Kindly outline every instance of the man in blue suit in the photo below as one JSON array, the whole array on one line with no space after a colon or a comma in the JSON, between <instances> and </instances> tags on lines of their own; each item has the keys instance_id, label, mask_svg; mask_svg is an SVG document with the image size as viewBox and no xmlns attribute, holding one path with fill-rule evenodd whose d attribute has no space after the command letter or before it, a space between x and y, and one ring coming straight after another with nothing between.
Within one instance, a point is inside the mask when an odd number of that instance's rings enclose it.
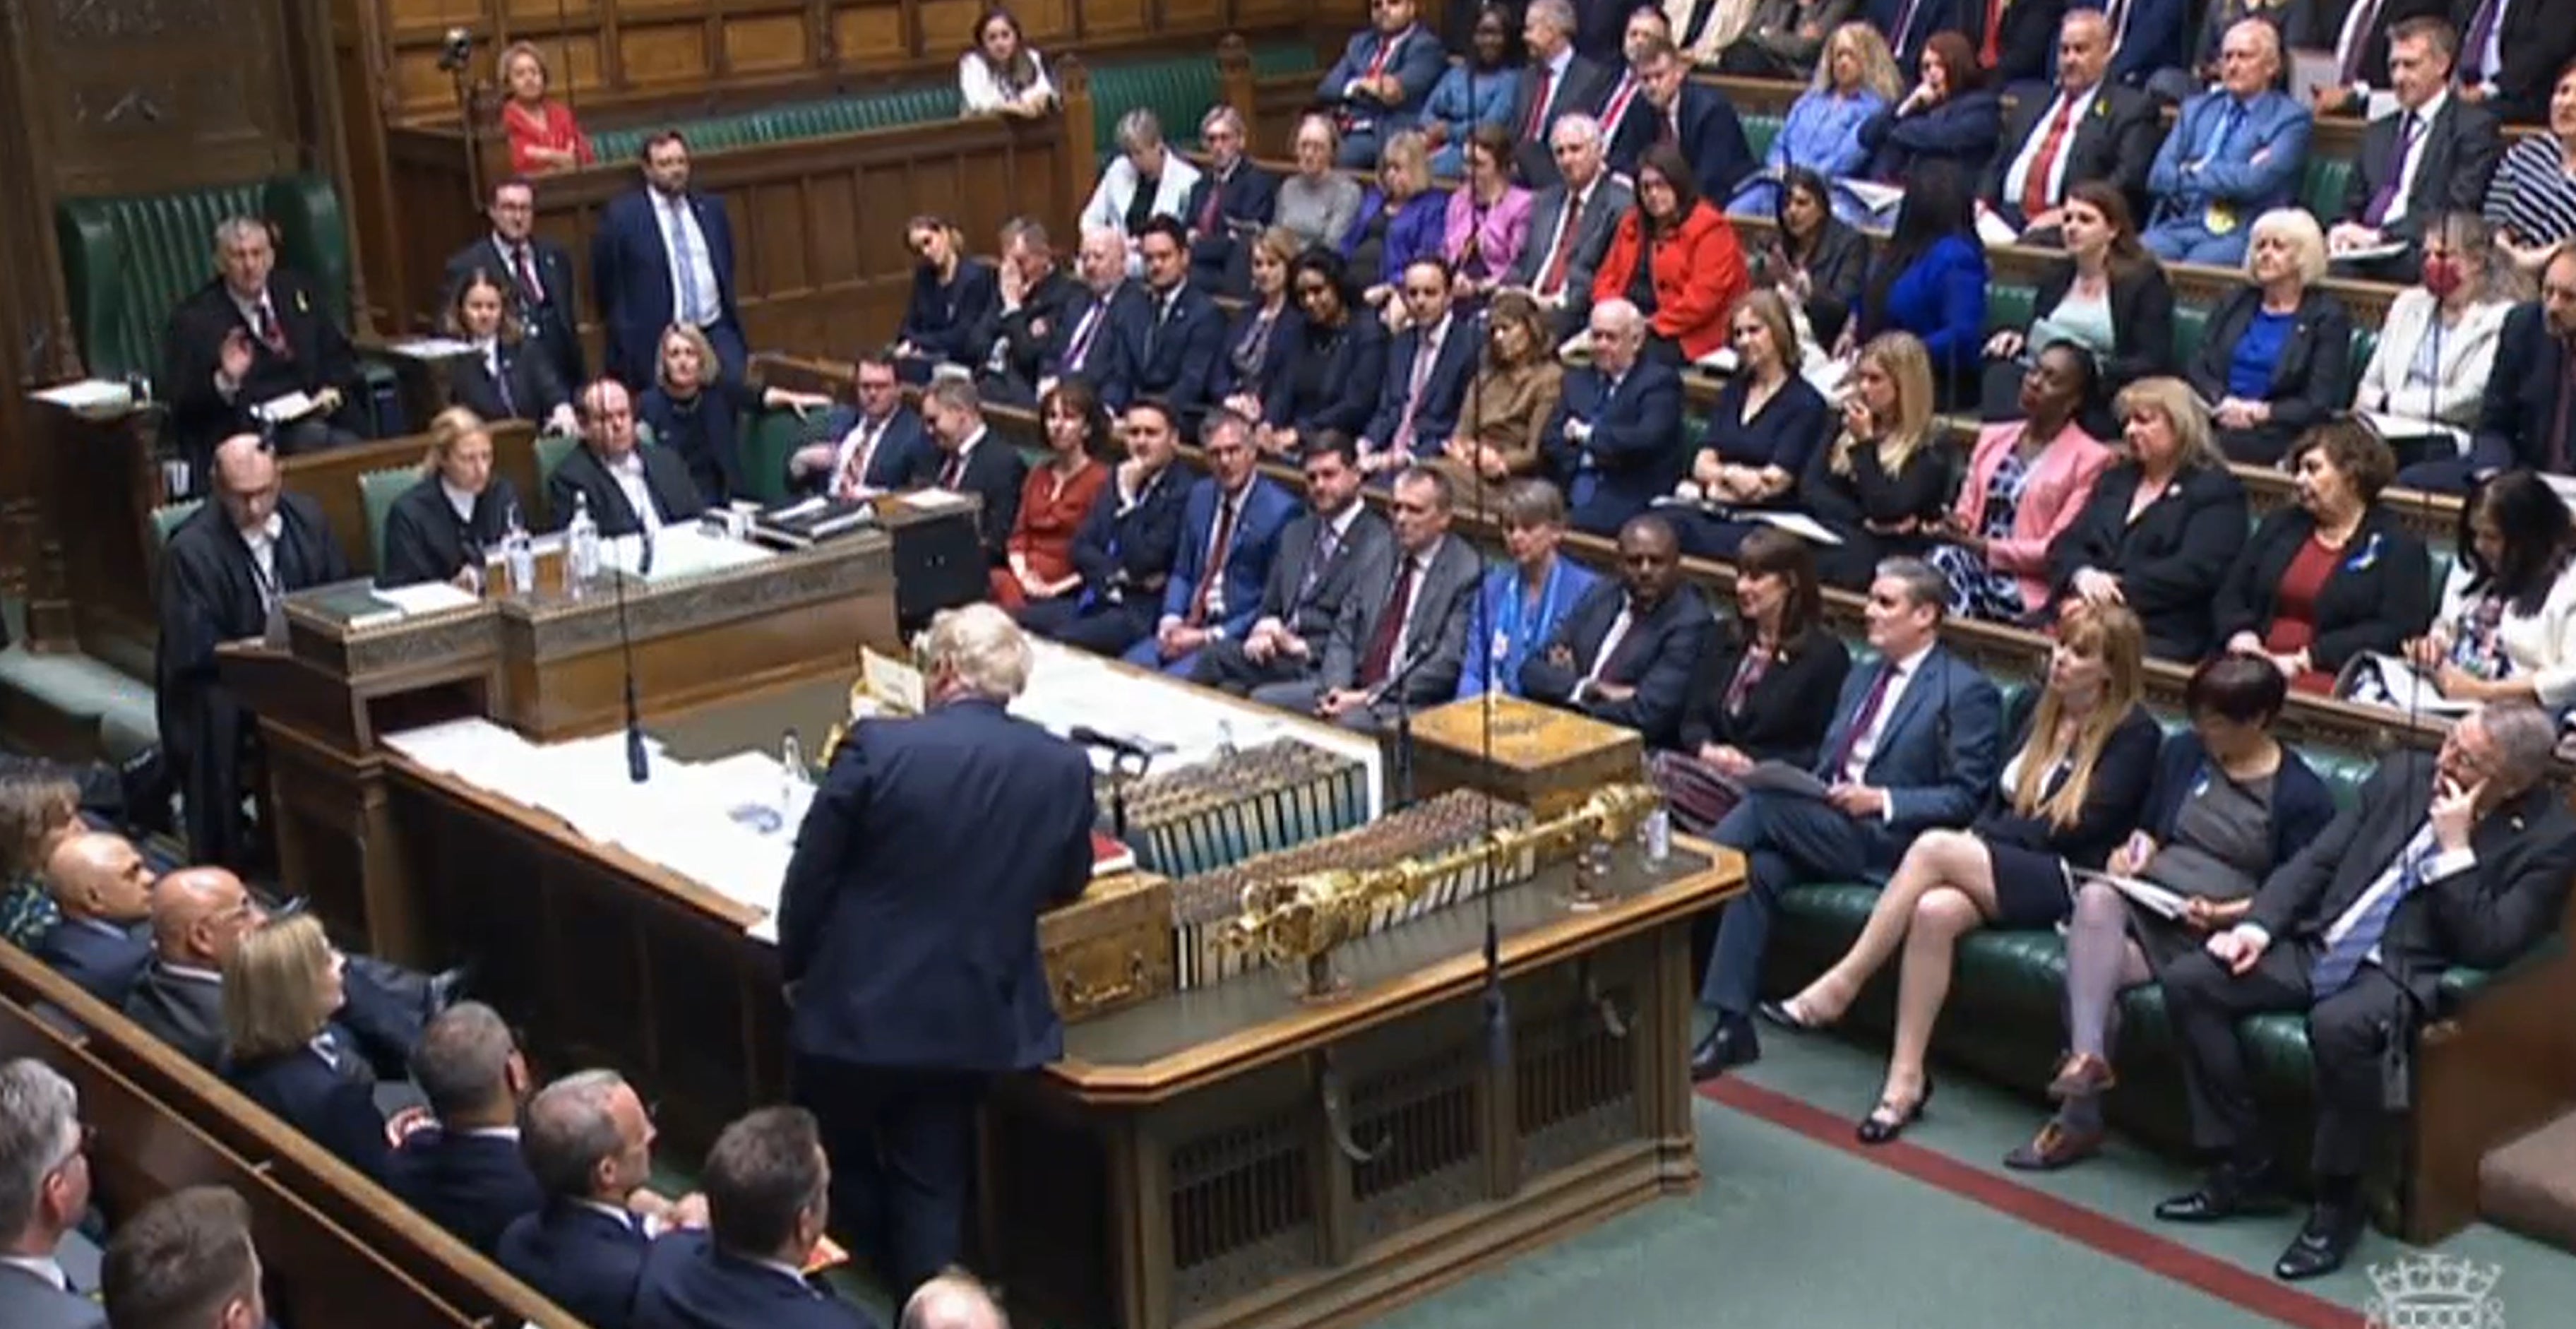
<instances>
[{"instance_id":1,"label":"man in blue suit","mask_svg":"<svg viewBox=\"0 0 2576 1329\"><path fill-rule=\"evenodd\" d=\"M546 1197L522 1155L519 1106L532 1086L527 1064L508 1027L491 1007L479 1002L461 1002L431 1020L411 1058L411 1070L437 1121L406 1136L388 1160L387 1186L410 1206L483 1254L493 1253L502 1234L516 1219L539 1210Z\"/></svg>"},{"instance_id":2,"label":"man in blue suit","mask_svg":"<svg viewBox=\"0 0 2576 1329\"><path fill-rule=\"evenodd\" d=\"M698 327L716 349L724 378L738 382L746 369L747 349L735 305L733 233L722 200L689 191L690 166L687 146L678 131L665 131L647 139L644 150L644 188L609 202L591 249L592 288L599 307L606 350L605 374L639 390L656 382L661 335L675 322Z\"/></svg>"},{"instance_id":3,"label":"man in blue suit","mask_svg":"<svg viewBox=\"0 0 2576 1329\"><path fill-rule=\"evenodd\" d=\"M1845 684L1814 775L1826 788L1822 798L1786 791L1752 791L1717 825L1712 838L1746 854L1749 889L1726 909L1699 999L1718 1016L1708 1036L1693 1050L1693 1078L1706 1079L1760 1056L1751 1018L1777 896L1789 886L1811 882L1883 881L1917 833L1930 828L1964 826L1976 815L1995 779L2002 714L1997 686L1937 641L1949 591L1943 574L1914 558L1896 558L1879 565L1865 611L1869 644L1881 657L1869 667L1855 668Z\"/></svg>"},{"instance_id":4,"label":"man in blue suit","mask_svg":"<svg viewBox=\"0 0 2576 1329\"><path fill-rule=\"evenodd\" d=\"M93 1188L87 1129L82 1125L76 1088L53 1068L31 1057L0 1063L0 1175L8 1178L8 1193L0 1208L0 1324L12 1329L106 1329L106 1314L97 1302L75 1290L57 1254L88 1212Z\"/></svg>"},{"instance_id":5,"label":"man in blue suit","mask_svg":"<svg viewBox=\"0 0 2576 1329\"><path fill-rule=\"evenodd\" d=\"M1950 31L1973 35L1980 31L1984 4L1956 0L1869 0L1867 18L1886 38L1897 65L1910 83L1925 44L1933 33Z\"/></svg>"},{"instance_id":6,"label":"man in blue suit","mask_svg":"<svg viewBox=\"0 0 2576 1329\"><path fill-rule=\"evenodd\" d=\"M1127 651L1127 661L1185 678L1193 676L1198 651L1212 640L1242 640L1259 615L1262 591L1282 534L1301 509L1297 499L1258 472L1249 423L1230 411L1213 411L1204 427L1202 451L1210 473L1190 489L1183 511L1179 556L1165 588L1162 611L1153 636Z\"/></svg>"},{"instance_id":7,"label":"man in blue suit","mask_svg":"<svg viewBox=\"0 0 2576 1329\"><path fill-rule=\"evenodd\" d=\"M1110 368L1100 384L1102 403L1115 414L1140 397L1161 400L1186 420L1207 402L1216 359L1224 340L1225 318L1208 295L1191 287L1188 245L1179 222L1160 216L1150 219L1135 238L1144 275L1143 299L1126 301L1112 310L1108 331Z\"/></svg>"},{"instance_id":8,"label":"man in blue suit","mask_svg":"<svg viewBox=\"0 0 2576 1329\"><path fill-rule=\"evenodd\" d=\"M614 1071L590 1070L567 1075L538 1090L526 1107L521 1144L528 1168L546 1194L541 1207L510 1222L495 1246L494 1257L506 1270L594 1329L627 1329L645 1252L654 1234L667 1226L704 1224L704 1199L695 1197L667 1205L645 1187L652 1170L653 1125L639 1095Z\"/></svg>"},{"instance_id":9,"label":"man in blue suit","mask_svg":"<svg viewBox=\"0 0 2576 1329\"><path fill-rule=\"evenodd\" d=\"M2264 212L2296 203L2313 123L2310 110L2276 88L2283 60L2279 31L2266 20L2248 19L2230 28L2222 40L2220 87L2188 101L2155 160L2148 179L2156 217L2141 238L2146 248L2163 260L2232 266L2244 260L2252 223Z\"/></svg>"},{"instance_id":10,"label":"man in blue suit","mask_svg":"<svg viewBox=\"0 0 2576 1329\"><path fill-rule=\"evenodd\" d=\"M1417 0L1372 0L1372 27L1353 36L1339 60L1329 69L1317 88L1318 101L1335 109L1342 140L1337 163L1345 168L1374 169L1384 140L1416 125L1429 94L1448 67L1448 53L1437 35L1417 22Z\"/></svg>"},{"instance_id":11,"label":"man in blue suit","mask_svg":"<svg viewBox=\"0 0 2576 1329\"><path fill-rule=\"evenodd\" d=\"M1126 241L1122 233L1106 228L1085 229L1077 247L1076 274L1081 286L1064 304L1051 342L1041 360L1042 372L1036 388L1041 398L1063 377L1081 377L1104 391L1115 370L1114 340L1110 334L1114 317L1123 304L1144 298L1126 278Z\"/></svg>"},{"instance_id":12,"label":"man in blue suit","mask_svg":"<svg viewBox=\"0 0 2576 1329\"><path fill-rule=\"evenodd\" d=\"M1037 1068L1063 1055L1063 1033L1038 952L1038 914L1079 897L1091 879L1096 812L1091 764L1083 752L1006 709L1026 685L1033 655L1023 632L997 607L982 603L937 614L923 644L925 713L916 718L862 721L848 732L803 823L782 886L777 923L797 1099L830 1125L829 1149L849 1230L897 1300L961 1257L980 1101L991 1078ZM711 1157L706 1182L721 1244L731 1248L717 1168ZM780 1234L764 1233L751 1246L766 1252Z\"/></svg>"},{"instance_id":13,"label":"man in blue suit","mask_svg":"<svg viewBox=\"0 0 2576 1329\"><path fill-rule=\"evenodd\" d=\"M1542 648L1525 659L1519 678L1524 696L1637 731L1648 749L1675 747L1695 668L1715 619L1706 601L1680 578L1680 548L1676 533L1664 518L1650 513L1631 518L1620 530L1617 542L1620 581L1598 583L1560 623Z\"/></svg>"},{"instance_id":14,"label":"man in blue suit","mask_svg":"<svg viewBox=\"0 0 2576 1329\"><path fill-rule=\"evenodd\" d=\"M1561 402L1542 435L1541 450L1548 471L1568 496L1576 530L1613 536L1629 518L1645 510L1656 497L1669 494L1684 476L1690 455L1682 433L1682 388L1675 369L1642 355L1648 326L1635 306L1622 298L1596 304L1589 318L1592 363L1566 374Z\"/></svg>"},{"instance_id":15,"label":"man in blue suit","mask_svg":"<svg viewBox=\"0 0 2576 1329\"><path fill-rule=\"evenodd\" d=\"M789 483L793 490L847 500L903 488L935 451L920 417L905 404L895 361L882 350L870 350L859 356L854 369L855 407L837 407L825 422L822 440L798 448L789 458Z\"/></svg>"},{"instance_id":16,"label":"man in blue suit","mask_svg":"<svg viewBox=\"0 0 2576 1329\"><path fill-rule=\"evenodd\" d=\"M1512 563L1488 571L1470 621L1467 653L1456 696L1461 699L1483 694L1489 686L1519 696L1521 669L1598 580L1593 573L1558 552L1566 530L1566 509L1560 492L1546 480L1521 478L1504 490L1496 509Z\"/></svg>"},{"instance_id":17,"label":"man in blue suit","mask_svg":"<svg viewBox=\"0 0 2576 1329\"><path fill-rule=\"evenodd\" d=\"M1160 404L1141 401L1126 411L1124 440L1127 453L1094 501L1074 539L1070 558L1083 580L1079 592L1030 603L1018 612L1023 629L1100 655L1120 656L1153 634L1178 553L1189 478L1173 463L1178 434L1173 414Z\"/></svg>"},{"instance_id":18,"label":"man in blue suit","mask_svg":"<svg viewBox=\"0 0 2576 1329\"><path fill-rule=\"evenodd\" d=\"M111 833L76 833L57 847L46 866L47 885L61 917L32 947L38 958L103 1002L120 1008L151 959L150 907L151 877L149 866L129 841Z\"/></svg>"},{"instance_id":19,"label":"man in blue suit","mask_svg":"<svg viewBox=\"0 0 2576 1329\"><path fill-rule=\"evenodd\" d=\"M1402 275L1401 297L1410 322L1393 341L1373 414L1357 441L1362 472L1390 477L1420 457L1438 456L1456 426L1465 391L1475 372L1478 349L1478 327L1470 320L1454 317L1451 308L1451 272L1437 257L1422 257L1409 264Z\"/></svg>"},{"instance_id":20,"label":"man in blue suit","mask_svg":"<svg viewBox=\"0 0 2576 1329\"><path fill-rule=\"evenodd\" d=\"M2187 0L2069 0L2068 9L2090 9L2102 12L2108 24L2114 53L2109 64L2109 78L2123 85L2142 89L2192 86L2186 42L2191 21ZM2052 52L2049 67L2051 80L2058 78L2057 56Z\"/></svg>"},{"instance_id":21,"label":"man in blue suit","mask_svg":"<svg viewBox=\"0 0 2576 1329\"><path fill-rule=\"evenodd\" d=\"M1655 37L1647 42L1636 67L1641 90L1636 104L1622 120L1612 144L1610 159L1615 170L1633 175L1646 151L1666 142L1677 148L1691 167L1701 198L1722 201L1732 197L1739 185L1757 166L1739 116L1726 95L1715 87L1690 80L1690 64L1666 41Z\"/></svg>"},{"instance_id":22,"label":"man in blue suit","mask_svg":"<svg viewBox=\"0 0 2576 1329\"><path fill-rule=\"evenodd\" d=\"M875 1329L874 1320L804 1272L805 1263L825 1233L832 1174L814 1114L800 1107L767 1107L752 1112L723 1129L707 1158L704 1177L709 1213L709 1229L679 1233L655 1242L644 1257L631 1322L635 1329Z\"/></svg>"}]
</instances>

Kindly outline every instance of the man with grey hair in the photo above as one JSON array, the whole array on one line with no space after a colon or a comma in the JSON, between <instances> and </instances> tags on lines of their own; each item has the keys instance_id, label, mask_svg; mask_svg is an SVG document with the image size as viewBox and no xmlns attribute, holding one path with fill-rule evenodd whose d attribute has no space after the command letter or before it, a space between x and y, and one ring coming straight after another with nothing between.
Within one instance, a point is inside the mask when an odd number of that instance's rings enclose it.
<instances>
[{"instance_id":1,"label":"man with grey hair","mask_svg":"<svg viewBox=\"0 0 2576 1329\"><path fill-rule=\"evenodd\" d=\"M2158 1205L2156 1216L2169 1222L2211 1222L2271 1209L2278 1180L2237 1032L2240 1017L2272 1011L2304 1013L2314 1068L2317 1111L2310 1163L2315 1198L2306 1223L2272 1270L2285 1281L2318 1277L2342 1266L2365 1222L2359 1182L2390 1111L2403 1111L2411 1081L2412 1042L2422 1014L2433 1009L2442 975L2455 965L2500 969L2559 928L2576 863L2576 817L2549 782L2555 735L2552 718L2528 701L2495 702L2457 722L2436 754L2410 749L2383 757L2357 801L2258 889L2244 918L2162 973L2166 1004L2183 1060L2195 1142L2214 1162L2200 1189Z\"/></svg>"},{"instance_id":2,"label":"man with grey hair","mask_svg":"<svg viewBox=\"0 0 2576 1329\"><path fill-rule=\"evenodd\" d=\"M983 1282L963 1269L949 1269L923 1285L903 1304L897 1329L1008 1329L1008 1320Z\"/></svg>"},{"instance_id":3,"label":"man with grey hair","mask_svg":"<svg viewBox=\"0 0 2576 1329\"><path fill-rule=\"evenodd\" d=\"M75 1087L51 1067L30 1058L0 1064L0 1324L13 1329L94 1329L107 1323L102 1308L72 1285L57 1257L58 1248L81 1220L89 1205L91 1192L86 1130L79 1118Z\"/></svg>"},{"instance_id":4,"label":"man with grey hair","mask_svg":"<svg viewBox=\"0 0 2576 1329\"><path fill-rule=\"evenodd\" d=\"M1506 279L1505 286L1526 291L1553 315L1555 335L1561 340L1586 325L1595 276L1622 219L1634 204L1632 187L1607 171L1605 135L1589 114L1575 113L1562 116L1549 134L1544 154L1534 146L1523 149L1525 173L1532 158L1550 163L1552 183L1538 190L1532 202L1530 235Z\"/></svg>"},{"instance_id":5,"label":"man with grey hair","mask_svg":"<svg viewBox=\"0 0 2576 1329\"><path fill-rule=\"evenodd\" d=\"M1146 298L1130 284L1126 235L1114 227L1085 227L1076 254L1076 274L1081 288L1070 295L1059 313L1044 356L1036 393L1043 398L1062 378L1081 377L1097 385L1112 366L1111 319L1122 302Z\"/></svg>"},{"instance_id":6,"label":"man with grey hair","mask_svg":"<svg viewBox=\"0 0 2576 1329\"><path fill-rule=\"evenodd\" d=\"M1276 208L1278 180L1250 159L1247 128L1239 110L1220 101L1201 118L1200 141L1210 160L1187 202L1183 219L1188 227L1192 282L1207 292L1241 295L1249 291L1248 240L1269 224Z\"/></svg>"},{"instance_id":7,"label":"man with grey hair","mask_svg":"<svg viewBox=\"0 0 2576 1329\"><path fill-rule=\"evenodd\" d=\"M1533 0L1522 19L1529 62L1514 91L1510 119L1505 123L1519 141L1519 158L1524 179L1537 188L1559 183L1558 167L1544 150L1561 118L1581 112L1587 119L1616 81L1616 72L1575 51L1574 40L1578 30L1574 7L1566 0ZM1601 136L1597 123L1592 130L1596 142Z\"/></svg>"},{"instance_id":8,"label":"man with grey hair","mask_svg":"<svg viewBox=\"0 0 2576 1329\"><path fill-rule=\"evenodd\" d=\"M2154 198L2153 220L2140 235L2144 247L2162 261L2234 266L2245 258L2251 220L2273 209L2296 206L2314 121L2309 110L2276 87L2284 62L2280 31L2269 19L2250 18L2229 27L2221 40L2217 86L2185 103L2174 128L2156 157L2147 181Z\"/></svg>"},{"instance_id":9,"label":"man with grey hair","mask_svg":"<svg viewBox=\"0 0 2576 1329\"><path fill-rule=\"evenodd\" d=\"M522 1155L519 1106L531 1086L529 1069L510 1029L492 1008L480 1002L461 1002L431 1019L410 1058L413 1077L427 1098L436 1123L411 1131L389 1158L387 1185L398 1197L480 1252L491 1253L505 1228L522 1215L536 1211L545 1197Z\"/></svg>"},{"instance_id":10,"label":"man with grey hair","mask_svg":"<svg viewBox=\"0 0 2576 1329\"><path fill-rule=\"evenodd\" d=\"M1187 202L1202 176L1195 166L1167 146L1158 118L1149 108L1135 107L1119 118L1115 135L1120 152L1101 173L1096 188L1077 219L1082 229L1111 229L1130 245L1127 271L1136 271L1131 243L1147 219L1158 215L1184 221Z\"/></svg>"},{"instance_id":11,"label":"man with grey hair","mask_svg":"<svg viewBox=\"0 0 2576 1329\"><path fill-rule=\"evenodd\" d=\"M1017 217L1006 223L1000 232L999 303L969 338L969 344L988 348L976 380L986 400L1020 406L1035 405L1037 384L1046 371L1045 357L1067 309L1078 297L1081 288L1071 275L1059 267L1047 228L1035 218Z\"/></svg>"},{"instance_id":12,"label":"man with grey hair","mask_svg":"<svg viewBox=\"0 0 2576 1329\"><path fill-rule=\"evenodd\" d=\"M1316 716L1362 732L1377 732L1403 713L1453 698L1463 666L1473 601L1482 576L1481 559L1451 528L1455 490L1446 472L1418 464L1400 473L1391 486L1393 540L1380 542L1355 571L1322 648L1320 667L1305 679L1263 685L1252 692L1254 700Z\"/></svg>"},{"instance_id":13,"label":"man with grey hair","mask_svg":"<svg viewBox=\"0 0 2576 1329\"><path fill-rule=\"evenodd\" d=\"M984 420L981 397L971 380L944 376L924 390L919 409L933 447L923 455L910 479L911 487L933 486L948 491L975 495L981 501L976 526L990 566L1008 567L1008 541L1013 530L1027 468L1017 449L993 438Z\"/></svg>"},{"instance_id":14,"label":"man with grey hair","mask_svg":"<svg viewBox=\"0 0 2576 1329\"><path fill-rule=\"evenodd\" d=\"M1628 300L1615 298L1592 307L1590 318L1591 362L1565 375L1560 405L1543 432L1539 446L1550 475L1565 488L1574 529L1613 537L1629 518L1646 511L1655 498L1669 494L1686 474L1692 452L1683 436L1681 382L1676 369L1645 352L1649 324Z\"/></svg>"},{"instance_id":15,"label":"man with grey hair","mask_svg":"<svg viewBox=\"0 0 2576 1329\"><path fill-rule=\"evenodd\" d=\"M265 222L237 216L220 223L213 238L217 275L182 301L169 316L160 390L169 404L174 443L200 483L215 443L232 434L273 426L279 449L294 454L358 441L364 426L364 379L353 346L331 313L331 300L301 276L278 266L274 240ZM313 405L299 412L284 415L282 400L299 393Z\"/></svg>"},{"instance_id":16,"label":"man with grey hair","mask_svg":"<svg viewBox=\"0 0 2576 1329\"><path fill-rule=\"evenodd\" d=\"M670 1203L649 1189L655 1128L633 1087L613 1070L587 1070L551 1082L528 1100L520 1141L526 1164L545 1197L541 1207L510 1222L495 1245L494 1258L507 1270L595 1329L626 1329L637 1280L649 1240L664 1229L702 1224L704 1201L694 1196Z\"/></svg>"},{"instance_id":17,"label":"man with grey hair","mask_svg":"<svg viewBox=\"0 0 2576 1329\"><path fill-rule=\"evenodd\" d=\"M1032 653L1022 631L1000 609L982 603L936 615L924 643L926 712L918 717L862 720L850 729L813 799L783 881L776 927L797 1099L821 1118L839 1192L834 1205L898 1299L960 1257L966 1197L971 1193L977 1108L989 1078L1039 1067L1061 1056L1064 1039L1036 942L1038 914L1080 896L1092 877L1094 808L1092 766L1082 751L1007 709L1026 682Z\"/></svg>"},{"instance_id":18,"label":"man with grey hair","mask_svg":"<svg viewBox=\"0 0 2576 1329\"><path fill-rule=\"evenodd\" d=\"M1715 827L1711 838L1746 855L1748 889L1726 908L1698 999L1717 1019L1691 1056L1693 1079L1705 1080L1761 1055L1752 1018L1771 922L1781 891L1807 882L1884 881L1916 836L1927 829L1966 826L1981 809L1996 779L2002 711L1997 685L1938 640L1949 594L1943 574L1916 558L1893 558L1878 564L1865 609L1866 634L1876 660L1850 669L1812 774L1823 794L1753 790Z\"/></svg>"}]
</instances>

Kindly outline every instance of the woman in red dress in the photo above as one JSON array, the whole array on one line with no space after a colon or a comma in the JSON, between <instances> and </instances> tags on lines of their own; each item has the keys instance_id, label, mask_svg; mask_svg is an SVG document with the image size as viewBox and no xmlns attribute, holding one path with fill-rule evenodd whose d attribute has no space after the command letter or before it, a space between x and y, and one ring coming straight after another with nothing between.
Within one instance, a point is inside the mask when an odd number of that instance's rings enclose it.
<instances>
[{"instance_id":1,"label":"woman in red dress","mask_svg":"<svg viewBox=\"0 0 2576 1329\"><path fill-rule=\"evenodd\" d=\"M536 45L522 40L503 49L497 67L508 96L499 115L509 141L512 169L517 175L530 176L592 164L597 160L589 139L580 131L570 107L548 99L549 73Z\"/></svg>"},{"instance_id":2,"label":"woman in red dress","mask_svg":"<svg viewBox=\"0 0 2576 1329\"><path fill-rule=\"evenodd\" d=\"M1013 530L1007 542L1008 566L991 572L991 594L996 603L1011 610L1079 591L1084 579L1072 560L1073 541L1108 478L1109 467L1103 461L1109 439L1109 424L1092 387L1080 378L1059 382L1039 403L1049 461L1028 472Z\"/></svg>"}]
</instances>

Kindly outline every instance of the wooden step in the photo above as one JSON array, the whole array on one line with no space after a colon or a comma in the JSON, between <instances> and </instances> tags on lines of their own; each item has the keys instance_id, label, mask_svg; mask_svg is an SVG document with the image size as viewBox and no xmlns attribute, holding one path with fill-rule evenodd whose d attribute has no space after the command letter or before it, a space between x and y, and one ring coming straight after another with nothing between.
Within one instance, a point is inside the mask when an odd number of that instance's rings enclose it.
<instances>
[{"instance_id":1,"label":"wooden step","mask_svg":"<svg viewBox=\"0 0 2576 1329\"><path fill-rule=\"evenodd\" d=\"M2480 1212L2488 1220L2567 1250L2576 1251L2576 1110L2485 1154L2479 1169Z\"/></svg>"}]
</instances>

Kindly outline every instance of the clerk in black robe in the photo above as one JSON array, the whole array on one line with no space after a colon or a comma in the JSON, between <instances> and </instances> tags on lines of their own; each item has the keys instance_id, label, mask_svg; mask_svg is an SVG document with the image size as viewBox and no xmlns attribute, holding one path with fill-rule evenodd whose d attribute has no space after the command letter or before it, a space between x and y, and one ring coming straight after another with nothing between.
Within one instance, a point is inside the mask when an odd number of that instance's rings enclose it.
<instances>
[{"instance_id":1,"label":"clerk in black robe","mask_svg":"<svg viewBox=\"0 0 2576 1329\"><path fill-rule=\"evenodd\" d=\"M243 757L256 741L255 718L219 682L216 647L222 642L263 637L278 598L295 590L347 579L352 573L318 505L307 495L282 492L277 460L255 435L237 434L214 448L210 479L214 497L180 525L164 550L158 579L159 635L156 659L157 712L165 756L181 776L191 860L239 868L250 845L240 809Z\"/></svg>"},{"instance_id":2,"label":"clerk in black robe","mask_svg":"<svg viewBox=\"0 0 2576 1329\"><path fill-rule=\"evenodd\" d=\"M390 587L437 581L457 581L477 591L487 553L497 553L514 522L525 530L527 520L510 480L493 473L493 443L480 418L464 407L447 409L432 421L430 451L420 480L396 499L387 516L378 585ZM473 578L462 577L470 566Z\"/></svg>"}]
</instances>

